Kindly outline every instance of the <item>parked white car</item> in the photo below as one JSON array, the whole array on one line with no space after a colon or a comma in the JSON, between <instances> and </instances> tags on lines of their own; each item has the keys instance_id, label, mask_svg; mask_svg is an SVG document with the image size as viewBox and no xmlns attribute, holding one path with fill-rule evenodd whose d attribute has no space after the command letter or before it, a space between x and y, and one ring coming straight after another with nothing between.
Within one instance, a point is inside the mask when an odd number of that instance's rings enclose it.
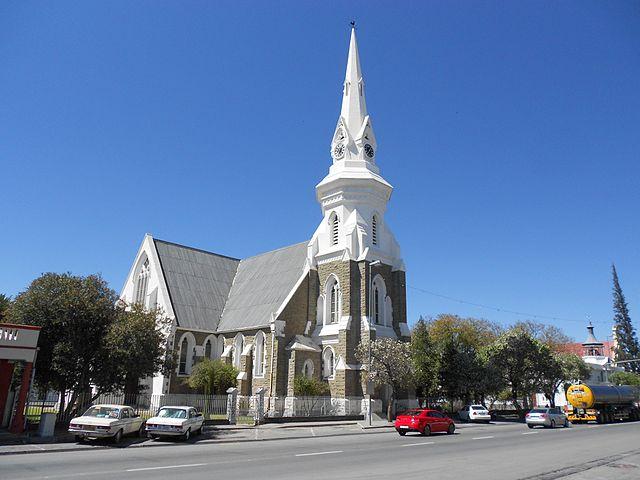
<instances>
[{"instance_id":1,"label":"parked white car","mask_svg":"<svg viewBox=\"0 0 640 480\"><path fill-rule=\"evenodd\" d=\"M101 404L92 406L81 416L72 419L69 426L68 431L74 434L77 441L81 441L85 439L108 438L112 438L115 443L119 443L124 435L133 434L144 435L144 420L138 415L134 411L131 407L123 405Z\"/></svg>"},{"instance_id":2,"label":"parked white car","mask_svg":"<svg viewBox=\"0 0 640 480\"><path fill-rule=\"evenodd\" d=\"M158 411L157 415L147 420L146 426L146 430L150 438L157 438L165 436L179 437L184 440L188 440L192 434L201 434L204 419L203 415L195 410L195 408L187 406L164 406Z\"/></svg>"},{"instance_id":3,"label":"parked white car","mask_svg":"<svg viewBox=\"0 0 640 480\"><path fill-rule=\"evenodd\" d=\"M491 416L488 410L484 406L480 405L468 405L459 411L459 418L463 421L479 422L483 422L487 423L491 421Z\"/></svg>"},{"instance_id":4,"label":"parked white car","mask_svg":"<svg viewBox=\"0 0 640 480\"><path fill-rule=\"evenodd\" d=\"M567 416L563 413L559 407L551 408L547 407L545 408L536 408L529 411L525 417L525 421L529 428L533 428L538 425L540 426L554 428L557 426L569 427L569 422Z\"/></svg>"}]
</instances>

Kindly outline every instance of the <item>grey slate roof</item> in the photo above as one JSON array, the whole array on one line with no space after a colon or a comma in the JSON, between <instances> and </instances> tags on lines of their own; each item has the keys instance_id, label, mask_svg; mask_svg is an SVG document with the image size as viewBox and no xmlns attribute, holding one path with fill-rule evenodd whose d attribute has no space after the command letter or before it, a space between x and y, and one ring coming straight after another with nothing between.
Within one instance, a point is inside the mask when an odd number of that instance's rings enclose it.
<instances>
[{"instance_id":1,"label":"grey slate roof","mask_svg":"<svg viewBox=\"0 0 640 480\"><path fill-rule=\"evenodd\" d=\"M293 288L303 272L307 255L307 242L303 242L242 260L239 266L217 331L231 331L243 328L269 325L271 318L271 314L277 310Z\"/></svg>"},{"instance_id":2,"label":"grey slate roof","mask_svg":"<svg viewBox=\"0 0 640 480\"><path fill-rule=\"evenodd\" d=\"M160 240L154 239L175 315L179 326L187 329L214 330L216 326L228 297L231 286L239 264L239 260Z\"/></svg>"},{"instance_id":3,"label":"grey slate roof","mask_svg":"<svg viewBox=\"0 0 640 480\"><path fill-rule=\"evenodd\" d=\"M307 241L242 260L227 257L161 240L154 239L177 322L181 328L211 331L232 331L252 327L260 327L269 325L272 313L276 311L292 290L304 269L307 251Z\"/></svg>"}]
</instances>

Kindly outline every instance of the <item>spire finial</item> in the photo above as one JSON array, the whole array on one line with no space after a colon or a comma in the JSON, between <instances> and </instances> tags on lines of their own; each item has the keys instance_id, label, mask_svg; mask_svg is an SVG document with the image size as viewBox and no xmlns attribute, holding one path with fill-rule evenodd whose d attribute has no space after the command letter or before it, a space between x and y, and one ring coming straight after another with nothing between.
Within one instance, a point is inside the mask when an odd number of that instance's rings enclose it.
<instances>
[{"instance_id":1,"label":"spire finial","mask_svg":"<svg viewBox=\"0 0 640 480\"><path fill-rule=\"evenodd\" d=\"M355 20L353 20L350 22L351 28L355 30L356 28L356 24Z\"/></svg>"}]
</instances>

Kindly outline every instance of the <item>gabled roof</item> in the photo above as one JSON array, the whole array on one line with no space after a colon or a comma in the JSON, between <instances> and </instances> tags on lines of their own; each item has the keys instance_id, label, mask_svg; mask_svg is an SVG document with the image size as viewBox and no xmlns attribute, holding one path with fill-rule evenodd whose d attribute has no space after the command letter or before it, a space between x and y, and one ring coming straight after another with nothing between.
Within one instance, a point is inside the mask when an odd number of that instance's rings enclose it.
<instances>
[{"instance_id":1,"label":"gabled roof","mask_svg":"<svg viewBox=\"0 0 640 480\"><path fill-rule=\"evenodd\" d=\"M271 314L276 312L294 287L303 273L307 256L307 242L303 242L242 260L239 265L234 281L217 330L222 331L231 331L253 327L261 327L268 326L271 320Z\"/></svg>"},{"instance_id":2,"label":"gabled roof","mask_svg":"<svg viewBox=\"0 0 640 480\"><path fill-rule=\"evenodd\" d=\"M154 239L155 245L159 258L178 326L182 328L210 331L215 330L227 300L240 260L180 245L162 240Z\"/></svg>"},{"instance_id":3,"label":"gabled roof","mask_svg":"<svg viewBox=\"0 0 640 480\"><path fill-rule=\"evenodd\" d=\"M295 286L304 270L307 253L307 241L241 260L161 240L154 240L178 326L182 328L207 331L232 331L256 327L264 327L270 324L272 313L276 312Z\"/></svg>"}]
</instances>

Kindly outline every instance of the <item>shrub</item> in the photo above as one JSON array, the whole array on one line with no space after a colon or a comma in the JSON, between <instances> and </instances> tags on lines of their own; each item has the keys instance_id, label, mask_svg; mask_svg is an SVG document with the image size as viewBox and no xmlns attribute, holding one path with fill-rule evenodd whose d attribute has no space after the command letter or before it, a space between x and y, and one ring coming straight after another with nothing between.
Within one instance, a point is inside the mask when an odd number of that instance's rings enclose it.
<instances>
[{"instance_id":1,"label":"shrub","mask_svg":"<svg viewBox=\"0 0 640 480\"><path fill-rule=\"evenodd\" d=\"M317 379L304 376L299 376L294 378L294 395L299 396L329 396L330 391L328 383Z\"/></svg>"},{"instance_id":2,"label":"shrub","mask_svg":"<svg viewBox=\"0 0 640 480\"><path fill-rule=\"evenodd\" d=\"M214 360L204 359L194 366L192 373L187 381L188 385L194 389L201 390L204 394L209 395L213 394L218 395L226 393L228 388L235 387L238 370L231 365L229 365L219 360Z\"/></svg>"}]
</instances>

